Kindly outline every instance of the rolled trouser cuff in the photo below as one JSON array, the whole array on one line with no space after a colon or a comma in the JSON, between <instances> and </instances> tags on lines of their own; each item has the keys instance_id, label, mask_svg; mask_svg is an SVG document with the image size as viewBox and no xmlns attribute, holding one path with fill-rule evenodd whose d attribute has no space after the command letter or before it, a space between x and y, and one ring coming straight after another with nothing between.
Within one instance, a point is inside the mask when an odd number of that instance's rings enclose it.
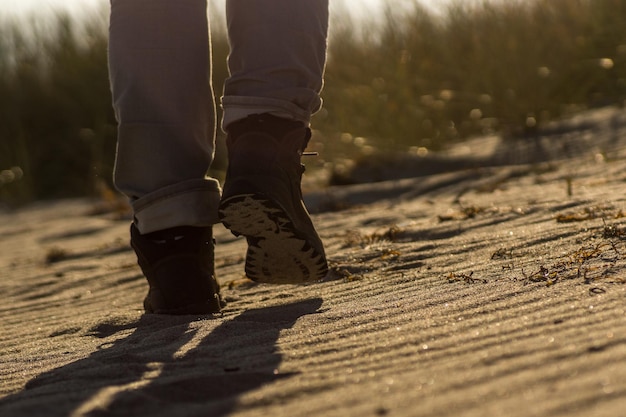
<instances>
[{"instance_id":1,"label":"rolled trouser cuff","mask_svg":"<svg viewBox=\"0 0 626 417\"><path fill-rule=\"evenodd\" d=\"M162 188L131 202L134 212L134 219L137 229L143 234L180 226L187 226L206 227L218 223L217 210L220 200L221 190L217 180L207 178L191 180Z\"/></svg>"},{"instance_id":2,"label":"rolled trouser cuff","mask_svg":"<svg viewBox=\"0 0 626 417\"><path fill-rule=\"evenodd\" d=\"M234 122L255 114L271 114L275 116L302 122L309 126L313 111L305 110L295 104L285 100L257 97L234 96L222 97L222 106L224 110L222 125L222 129L226 131L227 127ZM316 107L316 109L321 106L321 102Z\"/></svg>"}]
</instances>

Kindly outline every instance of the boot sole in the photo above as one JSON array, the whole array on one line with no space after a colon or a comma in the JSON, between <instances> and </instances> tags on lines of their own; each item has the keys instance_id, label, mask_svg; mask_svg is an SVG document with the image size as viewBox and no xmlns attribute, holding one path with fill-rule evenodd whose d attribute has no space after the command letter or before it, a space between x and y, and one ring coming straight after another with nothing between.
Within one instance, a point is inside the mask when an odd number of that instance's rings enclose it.
<instances>
[{"instance_id":1,"label":"boot sole","mask_svg":"<svg viewBox=\"0 0 626 417\"><path fill-rule=\"evenodd\" d=\"M242 194L225 199L220 205L219 216L223 224L236 236L246 236L248 243L245 271L248 278L261 283L282 284L297 284L321 280L326 276L328 269L325 257L310 244L310 239L303 233L297 230L284 209L275 202L262 195L256 194Z\"/></svg>"}]
</instances>

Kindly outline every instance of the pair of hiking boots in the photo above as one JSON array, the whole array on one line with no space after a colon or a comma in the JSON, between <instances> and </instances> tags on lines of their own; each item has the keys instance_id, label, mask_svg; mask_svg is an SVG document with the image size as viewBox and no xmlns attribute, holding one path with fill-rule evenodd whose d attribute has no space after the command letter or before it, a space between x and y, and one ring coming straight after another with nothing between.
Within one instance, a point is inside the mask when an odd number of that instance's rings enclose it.
<instances>
[{"instance_id":1,"label":"pair of hiking boots","mask_svg":"<svg viewBox=\"0 0 626 417\"><path fill-rule=\"evenodd\" d=\"M304 168L300 161L311 135L310 130L302 123L264 114L250 116L229 126L227 140L229 166L218 213L220 220L233 234L246 237L248 245L245 269L246 275L252 280L263 283L299 283L320 280L326 275L328 268L323 246L302 200L301 181ZM139 265L149 284L149 290L144 302L145 313L168 314L207 314L220 312L224 305L214 273L214 242L211 228L184 226L141 235L133 223L131 227L131 244L137 255Z\"/></svg>"}]
</instances>

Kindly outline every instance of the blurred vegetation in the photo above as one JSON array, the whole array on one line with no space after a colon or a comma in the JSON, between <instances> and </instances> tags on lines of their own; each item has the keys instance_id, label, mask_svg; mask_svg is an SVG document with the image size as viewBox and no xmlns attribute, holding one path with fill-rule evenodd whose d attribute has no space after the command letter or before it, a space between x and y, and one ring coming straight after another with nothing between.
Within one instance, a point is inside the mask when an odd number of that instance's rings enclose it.
<instances>
[{"instance_id":1,"label":"blurred vegetation","mask_svg":"<svg viewBox=\"0 0 626 417\"><path fill-rule=\"evenodd\" d=\"M0 125L0 170L5 174L0 183L0 202L16 204L41 198L77 196L93 193L98 178L111 178L112 157L115 147L115 123L111 108L106 55L107 45L105 20L94 18L80 27L66 16L59 16L53 21L4 22L0 26L0 111L2 118Z\"/></svg>"},{"instance_id":2,"label":"blurred vegetation","mask_svg":"<svg viewBox=\"0 0 626 417\"><path fill-rule=\"evenodd\" d=\"M493 132L521 136L552 120L594 106L624 103L626 89L626 0L506 0L478 3L458 1L439 14L416 3L407 8L392 7L391 0L383 15L357 21L344 13L333 17L324 99L325 107L314 119L316 134L313 145L323 152L324 159L349 156L356 152L405 152L421 148L438 149L471 136ZM107 21L105 12L79 24L64 15L44 22L0 22L0 203L13 205L37 199L92 195L104 184L110 187L116 134L107 73ZM225 63L228 47L223 23L213 24L214 82L218 97L227 72ZM218 145L217 171L224 168L223 148Z\"/></svg>"},{"instance_id":3,"label":"blurred vegetation","mask_svg":"<svg viewBox=\"0 0 626 417\"><path fill-rule=\"evenodd\" d=\"M320 124L325 130L347 132L356 137L364 137L377 148L400 149L411 146L437 148L472 135L498 131L513 134L523 133L552 119L593 106L622 103L626 91L626 0L507 0L477 3L459 0L438 15L417 4L407 10L388 7L382 20L363 23L336 18L330 52L325 94L326 108L325 118Z\"/></svg>"}]
</instances>

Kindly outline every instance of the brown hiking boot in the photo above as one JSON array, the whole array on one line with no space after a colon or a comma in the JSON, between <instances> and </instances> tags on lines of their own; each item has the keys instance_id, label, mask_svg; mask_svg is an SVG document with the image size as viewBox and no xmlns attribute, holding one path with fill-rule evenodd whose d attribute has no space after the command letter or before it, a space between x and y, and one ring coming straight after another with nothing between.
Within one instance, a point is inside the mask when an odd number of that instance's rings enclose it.
<instances>
[{"instance_id":1,"label":"brown hiking boot","mask_svg":"<svg viewBox=\"0 0 626 417\"><path fill-rule=\"evenodd\" d=\"M249 278L258 282L279 284L311 282L323 279L328 270L323 244L316 231L302 200L302 194L300 185L304 167L301 163L301 157L310 138L311 132L303 123L284 119L266 114L250 116L229 126L227 141L229 166L219 209L219 215L222 222L233 234L246 236L248 243L245 271Z\"/></svg>"},{"instance_id":2,"label":"brown hiking boot","mask_svg":"<svg viewBox=\"0 0 626 417\"><path fill-rule=\"evenodd\" d=\"M187 314L203 314L218 313L225 305L220 296L219 286L215 278L214 267L214 246L211 228L187 227L179 227L142 235L133 223L131 227L131 245L135 251L140 266L149 284L149 290L144 302L145 313L180 315Z\"/></svg>"}]
</instances>

